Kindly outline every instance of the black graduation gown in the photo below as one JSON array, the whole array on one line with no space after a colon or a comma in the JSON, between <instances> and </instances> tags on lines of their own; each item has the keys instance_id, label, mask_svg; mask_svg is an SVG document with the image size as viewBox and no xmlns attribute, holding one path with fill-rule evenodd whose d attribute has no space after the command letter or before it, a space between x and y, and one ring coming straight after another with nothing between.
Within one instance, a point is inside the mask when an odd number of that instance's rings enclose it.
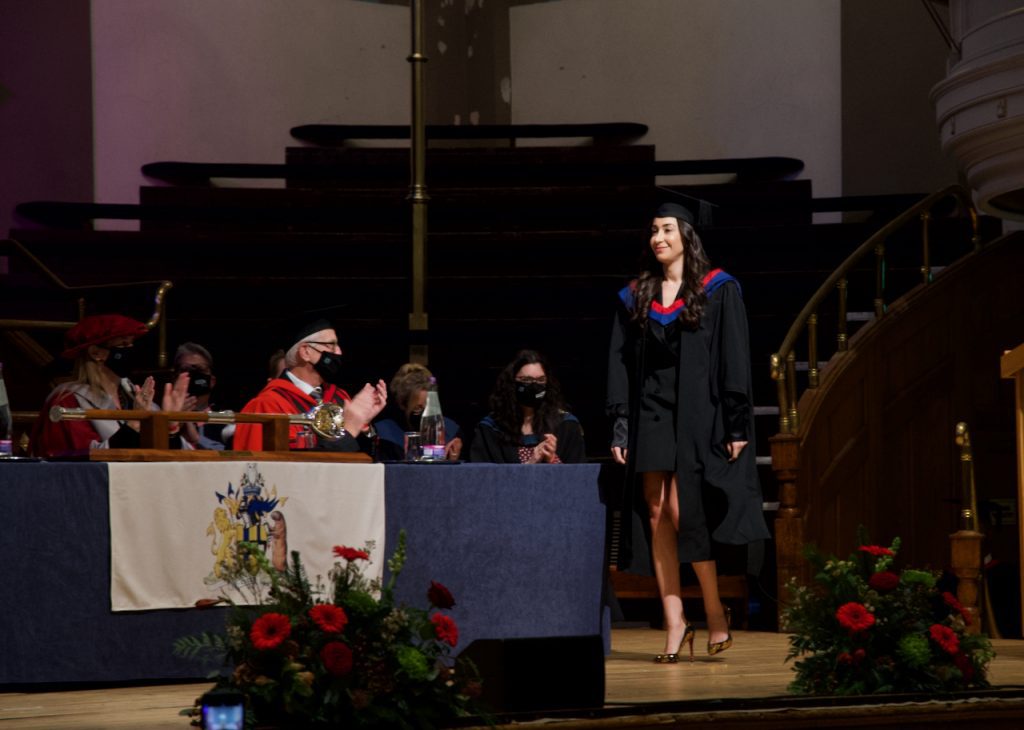
<instances>
[{"instance_id":1,"label":"black graduation gown","mask_svg":"<svg viewBox=\"0 0 1024 730\"><path fill-rule=\"evenodd\" d=\"M471 444L470 462L481 462L519 464L518 448L520 444L505 434L492 417L487 416L476 427ZM556 452L562 463L583 463L585 459L585 443L581 425L576 417L564 411L560 421L553 431L557 441Z\"/></svg>"},{"instance_id":2,"label":"black graduation gown","mask_svg":"<svg viewBox=\"0 0 1024 730\"><path fill-rule=\"evenodd\" d=\"M756 469L753 412L749 406L740 412L745 424L737 424L736 414L727 407L739 395L752 404L751 372L746 314L738 284L727 274L716 269L705 278L707 301L698 329L678 328L679 360L675 410L676 464L679 492L679 555L681 563L711 559L711 541L741 546L770 537L763 515L763 498ZM630 417L630 455L622 504L631 506L632 519L623 520L619 567L637 572L650 573L649 523L642 491L632 460L647 347L651 329L631 321L632 284L620 292L620 303L613 324L609 351L608 412L614 416ZM719 490L725 496L724 514L717 523L708 524L704 501L707 488ZM729 462L725 445L742 428L749 443L735 462ZM667 309L656 302L651 314L667 324L683 304Z\"/></svg>"}]
</instances>

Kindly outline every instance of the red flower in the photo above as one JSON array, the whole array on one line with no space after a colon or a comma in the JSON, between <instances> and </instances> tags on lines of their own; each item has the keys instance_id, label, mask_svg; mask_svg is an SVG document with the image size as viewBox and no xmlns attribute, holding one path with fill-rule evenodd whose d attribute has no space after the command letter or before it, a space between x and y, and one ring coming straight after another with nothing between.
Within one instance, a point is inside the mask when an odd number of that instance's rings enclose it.
<instances>
[{"instance_id":1,"label":"red flower","mask_svg":"<svg viewBox=\"0 0 1024 730\"><path fill-rule=\"evenodd\" d=\"M858 664L865 659L866 653L863 648L857 648L854 652L852 656L854 663Z\"/></svg>"},{"instance_id":2,"label":"red flower","mask_svg":"<svg viewBox=\"0 0 1024 730\"><path fill-rule=\"evenodd\" d=\"M858 551L865 552L875 557L886 556L890 556L894 555L891 549L885 547L874 545L869 545L867 546L860 546Z\"/></svg>"},{"instance_id":3,"label":"red flower","mask_svg":"<svg viewBox=\"0 0 1024 730\"><path fill-rule=\"evenodd\" d=\"M887 592L892 590L898 586L900 580L898 575L890 571L882 571L873 574L869 579L868 583L871 588L881 592Z\"/></svg>"},{"instance_id":4,"label":"red flower","mask_svg":"<svg viewBox=\"0 0 1024 730\"><path fill-rule=\"evenodd\" d=\"M969 683L973 679L975 672L974 666L970 659L963 653L958 653L954 658L954 664L963 676L965 683Z\"/></svg>"},{"instance_id":5,"label":"red flower","mask_svg":"<svg viewBox=\"0 0 1024 730\"><path fill-rule=\"evenodd\" d=\"M250 631L250 638L257 649L264 650L274 649L279 645L289 636L291 629L290 619L285 615L277 613L268 613L259 617L253 624Z\"/></svg>"},{"instance_id":6,"label":"red flower","mask_svg":"<svg viewBox=\"0 0 1024 730\"><path fill-rule=\"evenodd\" d=\"M351 672L353 663L353 658L351 649L345 644L341 642L336 641L325 644L320 653L321 660L326 670L331 674L338 677L347 675Z\"/></svg>"},{"instance_id":7,"label":"red flower","mask_svg":"<svg viewBox=\"0 0 1024 730\"><path fill-rule=\"evenodd\" d=\"M929 633L932 640L936 642L944 651L951 655L956 655L959 651L959 640L955 632L948 627L938 624L933 624L929 629Z\"/></svg>"},{"instance_id":8,"label":"red flower","mask_svg":"<svg viewBox=\"0 0 1024 730\"><path fill-rule=\"evenodd\" d=\"M971 625L971 617L970 613L958 600L951 592L945 592L942 594L945 603L955 611L959 613L966 625Z\"/></svg>"},{"instance_id":9,"label":"red flower","mask_svg":"<svg viewBox=\"0 0 1024 730\"><path fill-rule=\"evenodd\" d=\"M207 598L197 600L194 604L194 607L198 609L208 609L225 602L224 599L217 598L213 599Z\"/></svg>"},{"instance_id":10,"label":"red flower","mask_svg":"<svg viewBox=\"0 0 1024 730\"><path fill-rule=\"evenodd\" d=\"M455 623L449 616L437 613L430 616L435 628L435 633L438 640L448 643L450 646L455 647L458 641L458 629Z\"/></svg>"},{"instance_id":11,"label":"red flower","mask_svg":"<svg viewBox=\"0 0 1024 730\"><path fill-rule=\"evenodd\" d=\"M369 552L345 546L333 546L333 554L337 557L342 558L350 562L358 559L365 560L369 560Z\"/></svg>"},{"instance_id":12,"label":"red flower","mask_svg":"<svg viewBox=\"0 0 1024 730\"><path fill-rule=\"evenodd\" d=\"M836 613L836 617L840 625L852 632L856 632L863 631L871 627L875 622L875 616L866 609L862 604L854 602L849 602L840 607Z\"/></svg>"},{"instance_id":13,"label":"red flower","mask_svg":"<svg viewBox=\"0 0 1024 730\"><path fill-rule=\"evenodd\" d=\"M455 604L454 598L448 589L442 584L432 581L427 594L428 599L433 606L442 609L451 609Z\"/></svg>"},{"instance_id":14,"label":"red flower","mask_svg":"<svg viewBox=\"0 0 1024 730\"><path fill-rule=\"evenodd\" d=\"M849 665L853 663L853 657L847 652L843 652L838 655L837 660L839 664Z\"/></svg>"},{"instance_id":15,"label":"red flower","mask_svg":"<svg viewBox=\"0 0 1024 730\"><path fill-rule=\"evenodd\" d=\"M343 608L330 604L319 604L312 607L309 612L310 617L319 628L328 633L341 633L348 622L348 618Z\"/></svg>"}]
</instances>

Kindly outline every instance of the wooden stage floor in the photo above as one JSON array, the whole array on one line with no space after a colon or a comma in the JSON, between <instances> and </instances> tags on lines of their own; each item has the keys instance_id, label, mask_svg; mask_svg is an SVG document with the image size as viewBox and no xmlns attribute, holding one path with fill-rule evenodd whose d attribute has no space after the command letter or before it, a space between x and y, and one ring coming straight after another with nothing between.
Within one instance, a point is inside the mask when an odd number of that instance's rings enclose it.
<instances>
[{"instance_id":1,"label":"wooden stage floor","mask_svg":"<svg viewBox=\"0 0 1024 730\"><path fill-rule=\"evenodd\" d=\"M613 650L606 660L606 704L603 710L549 713L545 721L527 716L509 719L516 725L552 725L569 730L586 727L627 728L694 726L769 728L819 727L825 724L843 727L940 727L953 722L959 727L1024 727L1024 640L993 640L998 655L991 665L992 691L970 698L931 700L924 698L899 698L901 702L883 705L877 701L848 703L788 696L785 689L792 676L792 665L783 662L788 647L785 635L759 632L734 632L735 646L721 655L709 658L698 643L694 662L656 666L650 658L661 649L662 634L656 630L631 628L613 630ZM143 728L157 730L182 730L189 727L188 719L177 714L210 686L208 682L182 684L64 691L11 692L0 694L0 730L95 730L110 728ZM706 633L698 632L697 642L706 641Z\"/></svg>"}]
</instances>

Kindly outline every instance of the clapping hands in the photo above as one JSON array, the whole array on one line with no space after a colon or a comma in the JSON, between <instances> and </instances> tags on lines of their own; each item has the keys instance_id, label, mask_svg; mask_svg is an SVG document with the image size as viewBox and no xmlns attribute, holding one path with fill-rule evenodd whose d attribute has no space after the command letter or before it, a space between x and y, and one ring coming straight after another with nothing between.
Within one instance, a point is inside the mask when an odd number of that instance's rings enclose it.
<instances>
[{"instance_id":1,"label":"clapping hands","mask_svg":"<svg viewBox=\"0 0 1024 730\"><path fill-rule=\"evenodd\" d=\"M544 435L544 439L535 448L531 459L531 463L550 463L555 460L557 453L557 437L553 434L549 433Z\"/></svg>"},{"instance_id":2,"label":"clapping hands","mask_svg":"<svg viewBox=\"0 0 1024 730\"><path fill-rule=\"evenodd\" d=\"M344 424L347 431L352 435L358 437L362 432L365 426L375 418L385 406L387 402L387 386L381 378L376 385L366 384L345 406Z\"/></svg>"},{"instance_id":3,"label":"clapping hands","mask_svg":"<svg viewBox=\"0 0 1024 730\"><path fill-rule=\"evenodd\" d=\"M188 372L182 372L177 377L174 382L165 384L162 403L162 410L167 411L189 411L194 409L196 400L194 396L187 395L189 376Z\"/></svg>"},{"instance_id":4,"label":"clapping hands","mask_svg":"<svg viewBox=\"0 0 1024 730\"><path fill-rule=\"evenodd\" d=\"M134 401L133 406L135 410L141 410L146 411L151 410L153 405L155 392L155 381L153 377L149 375L145 380L141 386L137 385L133 385L134 395Z\"/></svg>"}]
</instances>

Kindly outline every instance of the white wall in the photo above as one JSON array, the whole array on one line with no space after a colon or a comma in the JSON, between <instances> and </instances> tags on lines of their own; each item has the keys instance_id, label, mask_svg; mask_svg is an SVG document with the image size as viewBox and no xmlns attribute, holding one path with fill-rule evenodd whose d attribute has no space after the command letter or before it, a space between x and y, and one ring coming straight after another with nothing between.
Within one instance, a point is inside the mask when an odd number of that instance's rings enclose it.
<instances>
[{"instance_id":1,"label":"white wall","mask_svg":"<svg viewBox=\"0 0 1024 730\"><path fill-rule=\"evenodd\" d=\"M242 162L284 162L284 147L298 145L288 134L292 126L315 123L409 123L409 10L403 7L342 0L92 0L94 79L95 198L97 202L137 202L143 163L164 160Z\"/></svg>"},{"instance_id":2,"label":"white wall","mask_svg":"<svg viewBox=\"0 0 1024 730\"><path fill-rule=\"evenodd\" d=\"M409 10L404 6L340 0L92 0L95 198L99 202L136 202L143 164L157 160L281 162L292 125L323 122L402 124L409 120ZM644 142L657 144L660 159L780 155L802 158L818 196L841 193L840 0L561 0L515 7L511 10L512 122L642 121L651 127Z\"/></svg>"},{"instance_id":3,"label":"white wall","mask_svg":"<svg viewBox=\"0 0 1024 730\"><path fill-rule=\"evenodd\" d=\"M642 142L656 144L659 159L691 159L777 155L801 158L806 166L802 176L813 179L815 196L839 195L841 190L840 0L564 0L512 8L512 122L559 122L630 121L646 123L651 128Z\"/></svg>"}]
</instances>

